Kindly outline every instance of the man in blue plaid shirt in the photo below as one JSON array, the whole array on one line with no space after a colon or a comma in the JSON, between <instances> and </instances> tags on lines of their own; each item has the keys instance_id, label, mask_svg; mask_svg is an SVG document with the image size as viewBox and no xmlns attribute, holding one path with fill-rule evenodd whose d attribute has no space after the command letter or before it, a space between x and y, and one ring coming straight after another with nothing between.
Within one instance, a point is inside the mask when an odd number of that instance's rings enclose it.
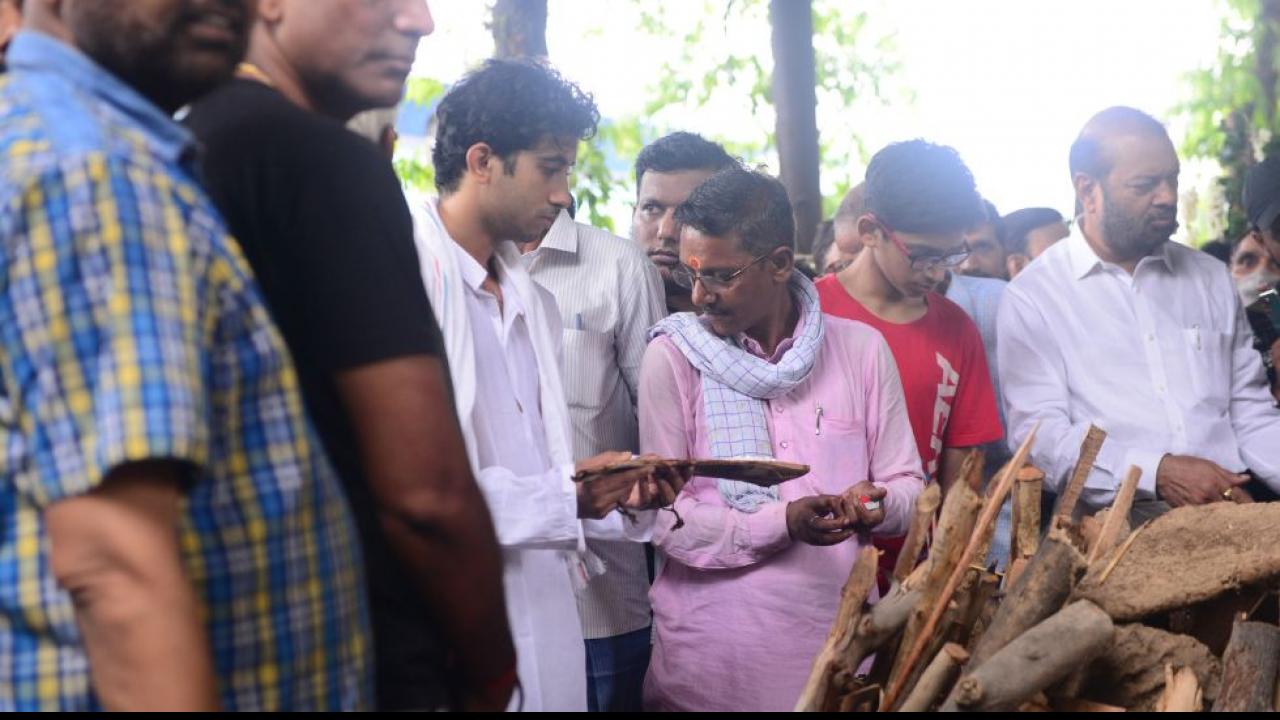
<instances>
[{"instance_id":1,"label":"man in blue plaid shirt","mask_svg":"<svg viewBox=\"0 0 1280 720\"><path fill-rule=\"evenodd\" d=\"M347 505L305 415L293 364L236 244L192 176L190 137L169 114L230 75L243 53L254 4L251 0L27 0L26 27L9 48L9 74L0 81L0 377L9 407L0 419L0 710L179 709L341 710L366 707L370 691L369 645L359 552Z\"/></svg>"}]
</instances>

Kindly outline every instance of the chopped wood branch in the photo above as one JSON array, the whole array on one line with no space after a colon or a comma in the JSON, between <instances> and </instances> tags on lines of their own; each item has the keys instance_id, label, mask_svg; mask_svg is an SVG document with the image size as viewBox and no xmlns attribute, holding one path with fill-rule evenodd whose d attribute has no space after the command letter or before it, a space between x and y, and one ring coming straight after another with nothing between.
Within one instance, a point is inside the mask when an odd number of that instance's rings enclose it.
<instances>
[{"instance_id":1,"label":"chopped wood branch","mask_svg":"<svg viewBox=\"0 0 1280 720\"><path fill-rule=\"evenodd\" d=\"M836 677L842 670L847 672L849 668L843 661L852 642L867 599L875 585L878 553L874 547L866 547L859 556L843 588L839 608L826 642L815 660L810 676L796 704L796 711L822 711L841 694L835 691Z\"/></svg>"},{"instance_id":2,"label":"chopped wood branch","mask_svg":"<svg viewBox=\"0 0 1280 720\"><path fill-rule=\"evenodd\" d=\"M1028 466L1018 473L1013 492L1012 509L1012 525L1010 541L1010 568L1018 560L1034 556L1039 547L1041 512L1041 498L1043 490L1044 473L1032 466Z\"/></svg>"},{"instance_id":3,"label":"chopped wood branch","mask_svg":"<svg viewBox=\"0 0 1280 720\"><path fill-rule=\"evenodd\" d=\"M945 711L992 711L1011 710L1105 651L1111 641L1115 629L1109 616L1095 605L1087 601L1077 601L1028 631L963 677L941 708Z\"/></svg>"},{"instance_id":4,"label":"chopped wood branch","mask_svg":"<svg viewBox=\"0 0 1280 720\"><path fill-rule=\"evenodd\" d=\"M1091 425L1082 443L1078 460L1060 498L1055 514L1071 518L1081 495L1086 481L1101 448L1107 436L1106 432L1099 428Z\"/></svg>"},{"instance_id":5,"label":"chopped wood branch","mask_svg":"<svg viewBox=\"0 0 1280 720\"><path fill-rule=\"evenodd\" d=\"M1273 711L1280 657L1280 627L1257 622L1238 622L1235 627L1223 658L1223 673L1221 687L1213 708L1214 712L1268 712Z\"/></svg>"},{"instance_id":6,"label":"chopped wood branch","mask_svg":"<svg viewBox=\"0 0 1280 720\"><path fill-rule=\"evenodd\" d=\"M1121 540L1122 529L1128 527L1129 516L1135 496L1137 485L1142 473L1140 468L1131 466L1111 506L1098 538L1091 548L1086 562L1091 566L1113 549Z\"/></svg>"},{"instance_id":7,"label":"chopped wood branch","mask_svg":"<svg viewBox=\"0 0 1280 720\"><path fill-rule=\"evenodd\" d=\"M935 483L926 488L918 495L915 505L915 513L907 536L900 554L897 559L893 575L894 580L900 583L905 581L915 567L925 543L934 517L942 502L941 487Z\"/></svg>"},{"instance_id":8,"label":"chopped wood branch","mask_svg":"<svg viewBox=\"0 0 1280 720\"><path fill-rule=\"evenodd\" d=\"M923 712L928 710L938 698L943 696L958 675L961 667L969 659L969 655L962 646L955 643L947 643L940 650L926 669L910 694L903 703L899 711L904 712Z\"/></svg>"}]
</instances>

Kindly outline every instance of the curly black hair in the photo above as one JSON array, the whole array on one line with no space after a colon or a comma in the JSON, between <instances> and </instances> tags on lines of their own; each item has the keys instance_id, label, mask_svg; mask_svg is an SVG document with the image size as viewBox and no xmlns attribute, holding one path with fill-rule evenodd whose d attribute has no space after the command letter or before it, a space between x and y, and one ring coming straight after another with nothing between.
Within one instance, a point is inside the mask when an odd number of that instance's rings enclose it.
<instances>
[{"instance_id":1,"label":"curly black hair","mask_svg":"<svg viewBox=\"0 0 1280 720\"><path fill-rule=\"evenodd\" d=\"M595 135L600 115L593 98L546 63L527 59L491 59L459 81L441 101L436 112L437 128L432 156L436 187L442 194L455 191L466 169L466 153L476 143L486 143L513 170L511 159L518 152L531 149L546 137L589 139Z\"/></svg>"},{"instance_id":2,"label":"curly black hair","mask_svg":"<svg viewBox=\"0 0 1280 720\"><path fill-rule=\"evenodd\" d=\"M955 149L918 139L892 144L877 152L867 168L864 204L867 209L891 229L920 234L944 233L967 230L986 221L986 211L971 173Z\"/></svg>"},{"instance_id":3,"label":"curly black hair","mask_svg":"<svg viewBox=\"0 0 1280 720\"><path fill-rule=\"evenodd\" d=\"M763 255L779 247L795 248L795 228L792 207L786 190L780 181L762 172L734 167L716 173L695 189L686 201L677 207L674 216L676 222L711 236L724 237L737 234L743 249L753 255Z\"/></svg>"}]
</instances>

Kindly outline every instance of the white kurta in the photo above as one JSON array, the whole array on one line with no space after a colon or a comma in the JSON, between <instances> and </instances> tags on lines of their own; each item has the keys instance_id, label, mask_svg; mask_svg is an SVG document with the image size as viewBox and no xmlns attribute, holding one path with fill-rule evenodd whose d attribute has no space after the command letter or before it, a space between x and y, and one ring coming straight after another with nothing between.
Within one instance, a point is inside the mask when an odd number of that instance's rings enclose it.
<instances>
[{"instance_id":1,"label":"white kurta","mask_svg":"<svg viewBox=\"0 0 1280 720\"><path fill-rule=\"evenodd\" d=\"M614 513L600 521L578 521L568 414L560 380L559 359L561 331L559 313L552 296L529 279L513 246L502 246L494 258L504 302L500 311L496 298L481 287L487 271L448 237L431 200L411 203L424 282L445 338L461 427L475 476L489 507L503 552L505 594L523 692L524 711L586 711L585 647L575 601L575 573L584 582L585 538L648 541L655 513L640 513L637 525ZM517 695L510 709L521 706Z\"/></svg>"}]
</instances>

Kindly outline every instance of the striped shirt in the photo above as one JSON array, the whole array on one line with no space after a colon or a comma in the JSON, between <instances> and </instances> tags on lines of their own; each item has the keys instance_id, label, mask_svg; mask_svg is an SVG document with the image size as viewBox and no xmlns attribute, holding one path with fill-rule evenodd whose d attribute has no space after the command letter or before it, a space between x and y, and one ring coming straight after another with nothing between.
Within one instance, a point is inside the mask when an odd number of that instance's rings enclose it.
<instances>
[{"instance_id":1,"label":"striped shirt","mask_svg":"<svg viewBox=\"0 0 1280 720\"><path fill-rule=\"evenodd\" d=\"M615 235L575 222L563 211L538 248L523 257L533 279L554 295L562 315L564 348L563 367L565 392L573 428L575 458L587 458L608 450L638 450L637 396L639 371L647 343L647 330L665 315L664 296L658 272L638 246ZM606 562L607 572L592 579L578 599L584 637L590 639L613 637L650 626L648 571L643 546L636 543L587 539L588 547Z\"/></svg>"},{"instance_id":2,"label":"striped shirt","mask_svg":"<svg viewBox=\"0 0 1280 720\"><path fill-rule=\"evenodd\" d=\"M91 710L99 707L71 599L53 577L44 514L50 503L90 492L121 464L150 459L177 460L191 467L178 533L185 569L202 604L223 706L230 710L332 710L365 708L370 692L369 645L357 541L345 501L306 417L295 371L244 260L190 171L190 136L159 109L70 46L36 33L23 33L9 50L10 74L0 82L0 373L11 407L0 423L0 710Z\"/></svg>"}]
</instances>

